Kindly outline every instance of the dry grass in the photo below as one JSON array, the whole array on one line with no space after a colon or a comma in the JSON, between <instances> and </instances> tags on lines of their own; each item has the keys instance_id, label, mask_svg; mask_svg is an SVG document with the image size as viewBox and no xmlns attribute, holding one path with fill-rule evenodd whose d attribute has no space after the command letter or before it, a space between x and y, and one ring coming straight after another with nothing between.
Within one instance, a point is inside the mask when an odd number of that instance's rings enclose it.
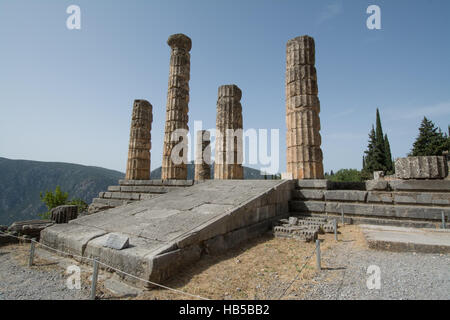
<instances>
[{"instance_id":1,"label":"dry grass","mask_svg":"<svg viewBox=\"0 0 450 320\"><path fill-rule=\"evenodd\" d=\"M316 259L314 251L315 243L305 243L292 239L274 238L268 234L247 243L243 246L218 256L205 256L198 262L167 282L167 286L193 294L212 299L299 299L298 290L301 285L307 283L313 283L312 279L316 273ZM335 242L333 234L318 235L321 242L321 249L323 253L339 245L344 241L351 241L353 246L366 246L365 239L358 227L349 225L340 228L339 242ZM145 292L139 299L192 299L166 290L154 289ZM327 266L326 261L322 261L322 267L326 268L334 266ZM297 296L289 295L295 292ZM302 268L306 261L306 266Z\"/></svg>"},{"instance_id":2,"label":"dry grass","mask_svg":"<svg viewBox=\"0 0 450 320\"><path fill-rule=\"evenodd\" d=\"M238 248L230 250L223 254L215 256L205 255L195 264L189 267L163 284L169 287L211 299L301 299L306 293L304 289L304 284L314 284L314 278L316 271L315 243L303 243L293 239L275 238L267 234L250 241ZM340 228L339 241L335 242L333 234L318 235L321 242L321 250L326 257L326 252L345 242L351 242L353 247L367 247L363 234L357 226L348 225ZM154 288L143 292L137 299L155 299L159 300L182 299L193 299L187 296L164 289ZM22 266L28 266L29 244L20 244L4 247L14 253L13 258ZM65 272L57 263L49 261L36 256L34 268L39 270ZM114 298L103 286L101 279L98 286L97 296L106 299ZM89 272L82 272L82 281L85 286L90 286ZM322 259L322 268L332 268L336 266L327 265L327 259ZM333 272L328 276L333 278Z\"/></svg>"}]
</instances>

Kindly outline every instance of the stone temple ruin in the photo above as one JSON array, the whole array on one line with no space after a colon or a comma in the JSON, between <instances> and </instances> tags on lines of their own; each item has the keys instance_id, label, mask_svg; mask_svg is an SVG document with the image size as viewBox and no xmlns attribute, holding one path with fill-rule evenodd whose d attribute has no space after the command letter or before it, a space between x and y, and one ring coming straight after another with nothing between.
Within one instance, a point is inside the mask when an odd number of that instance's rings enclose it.
<instances>
[{"instance_id":1,"label":"stone temple ruin","mask_svg":"<svg viewBox=\"0 0 450 320\"><path fill-rule=\"evenodd\" d=\"M171 49L167 105L161 180L150 178L150 134L152 118L152 105L144 100L136 100L133 109L126 177L100 194L89 207L89 214L64 223L58 223L43 230L40 241L46 245L73 255L98 259L102 262L135 276L156 282L163 281L205 254L219 253L270 230L277 236L294 238L303 241L314 241L319 233L335 232L336 222L377 224L437 228L443 216L450 216L450 181L448 177L448 162L442 157L427 157L400 159L396 162L397 177L383 177L363 183L336 183L323 179L323 173L317 81L314 40L306 35L287 41L286 99L287 143L287 171L291 178L283 180L243 180L242 153L242 137L239 130L243 128L241 98L243 92L235 85L222 85L218 90L216 126L217 130L214 179L212 179L209 164L211 156L209 131L197 132L194 180L187 180L186 162L174 163L173 155L184 160L187 156L183 148L177 149L180 144L187 149L189 85L191 39L181 33L169 37L168 43ZM110 238L125 239L121 248L112 248L108 243ZM122 275L126 281L142 286L135 278Z\"/></svg>"}]
</instances>

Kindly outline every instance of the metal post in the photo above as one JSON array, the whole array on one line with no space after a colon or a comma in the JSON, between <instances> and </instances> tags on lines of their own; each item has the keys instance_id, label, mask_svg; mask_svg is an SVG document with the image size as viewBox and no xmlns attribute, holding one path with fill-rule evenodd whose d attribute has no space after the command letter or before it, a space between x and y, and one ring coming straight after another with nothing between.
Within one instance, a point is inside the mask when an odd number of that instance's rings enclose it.
<instances>
[{"instance_id":1,"label":"metal post","mask_svg":"<svg viewBox=\"0 0 450 320\"><path fill-rule=\"evenodd\" d=\"M334 221L334 233L335 241L338 241L337 236L337 219L332 220Z\"/></svg>"},{"instance_id":2,"label":"metal post","mask_svg":"<svg viewBox=\"0 0 450 320\"><path fill-rule=\"evenodd\" d=\"M91 294L90 298L91 300L95 300L96 293L96 289L98 276L98 260L96 259L94 259L93 268L92 282L91 289Z\"/></svg>"},{"instance_id":3,"label":"metal post","mask_svg":"<svg viewBox=\"0 0 450 320\"><path fill-rule=\"evenodd\" d=\"M29 267L31 267L33 265L34 261L35 244L35 239L33 239L35 238L31 239L30 253L29 260Z\"/></svg>"},{"instance_id":4,"label":"metal post","mask_svg":"<svg viewBox=\"0 0 450 320\"><path fill-rule=\"evenodd\" d=\"M445 216L443 209L441 213L442 215L442 228L445 229L446 229Z\"/></svg>"},{"instance_id":5,"label":"metal post","mask_svg":"<svg viewBox=\"0 0 450 320\"><path fill-rule=\"evenodd\" d=\"M342 206L341 209L341 221L343 226L345 224L344 219L344 211Z\"/></svg>"},{"instance_id":6,"label":"metal post","mask_svg":"<svg viewBox=\"0 0 450 320\"><path fill-rule=\"evenodd\" d=\"M317 270L321 271L321 259L320 244L320 240L317 239L316 242L316 260Z\"/></svg>"}]
</instances>

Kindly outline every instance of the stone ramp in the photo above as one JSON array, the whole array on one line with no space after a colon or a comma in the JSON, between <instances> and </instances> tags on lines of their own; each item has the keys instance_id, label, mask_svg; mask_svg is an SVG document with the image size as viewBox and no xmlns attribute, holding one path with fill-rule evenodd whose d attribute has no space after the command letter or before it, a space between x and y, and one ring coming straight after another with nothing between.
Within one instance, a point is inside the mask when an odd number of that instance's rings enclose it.
<instances>
[{"instance_id":1,"label":"stone ramp","mask_svg":"<svg viewBox=\"0 0 450 320\"><path fill-rule=\"evenodd\" d=\"M293 181L267 180L212 180L177 190L146 200L107 210L71 221L67 224L58 224L45 229L41 235L41 242L56 249L83 257L97 258L104 263L133 275L155 282L160 282L173 274L180 268L199 259L203 252L214 253L221 252L269 229L273 221L288 214L288 204L293 186ZM130 237L130 247L122 250L114 250L103 246L109 233L118 233ZM125 279L137 283L131 276Z\"/></svg>"},{"instance_id":2,"label":"stone ramp","mask_svg":"<svg viewBox=\"0 0 450 320\"><path fill-rule=\"evenodd\" d=\"M389 226L360 225L368 243L370 248L393 251L409 251L429 253L450 253L450 230L446 229L425 229L409 228Z\"/></svg>"}]
</instances>

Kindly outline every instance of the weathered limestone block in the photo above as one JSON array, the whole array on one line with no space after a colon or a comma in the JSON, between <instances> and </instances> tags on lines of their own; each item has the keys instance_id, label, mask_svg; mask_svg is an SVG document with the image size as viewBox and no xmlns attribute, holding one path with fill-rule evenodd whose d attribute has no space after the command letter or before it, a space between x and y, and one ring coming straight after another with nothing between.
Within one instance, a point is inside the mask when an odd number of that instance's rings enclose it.
<instances>
[{"instance_id":1,"label":"weathered limestone block","mask_svg":"<svg viewBox=\"0 0 450 320\"><path fill-rule=\"evenodd\" d=\"M385 175L384 171L374 171L373 174L373 180L378 180L383 179Z\"/></svg>"},{"instance_id":2,"label":"weathered limestone block","mask_svg":"<svg viewBox=\"0 0 450 320\"><path fill-rule=\"evenodd\" d=\"M446 177L448 172L447 162L445 156L420 156L416 157L399 158L395 162L395 170L397 178L402 179L442 179Z\"/></svg>"},{"instance_id":3,"label":"weathered limestone block","mask_svg":"<svg viewBox=\"0 0 450 320\"><path fill-rule=\"evenodd\" d=\"M77 218L78 216L78 207L75 205L62 205L64 206L59 206L55 208L51 209L51 220L58 224L64 223L68 223L69 221Z\"/></svg>"},{"instance_id":4,"label":"weathered limestone block","mask_svg":"<svg viewBox=\"0 0 450 320\"><path fill-rule=\"evenodd\" d=\"M366 189L367 191L380 190L387 190L388 188L388 181L382 180L369 180L367 181L366 182Z\"/></svg>"},{"instance_id":5,"label":"weathered limestone block","mask_svg":"<svg viewBox=\"0 0 450 320\"><path fill-rule=\"evenodd\" d=\"M130 137L126 175L126 180L143 180L150 179L150 166L151 132L152 116L152 106L147 100L135 100L133 105L132 118L130 132Z\"/></svg>"},{"instance_id":6,"label":"weathered limestone block","mask_svg":"<svg viewBox=\"0 0 450 320\"><path fill-rule=\"evenodd\" d=\"M319 190L309 189L311 190L305 189L301 189L303 190L293 190L293 196L295 199L306 200L324 200L324 194L323 190Z\"/></svg>"},{"instance_id":7,"label":"weathered limestone block","mask_svg":"<svg viewBox=\"0 0 450 320\"><path fill-rule=\"evenodd\" d=\"M121 234L115 233L110 233L112 234L108 234L108 236L105 242L104 247L113 248L111 249L120 250L127 248L129 245L129 237L126 236Z\"/></svg>"},{"instance_id":8,"label":"weathered limestone block","mask_svg":"<svg viewBox=\"0 0 450 320\"><path fill-rule=\"evenodd\" d=\"M330 188L330 181L325 179L315 179L313 180L298 180L296 186L302 189L325 189L325 190Z\"/></svg>"},{"instance_id":9,"label":"weathered limestone block","mask_svg":"<svg viewBox=\"0 0 450 320\"><path fill-rule=\"evenodd\" d=\"M319 112L320 114L320 103L317 96L318 92L316 70L314 66L315 62L315 48L314 39L308 36L303 36L292 39L287 42L286 53L286 116L287 132L286 136L287 148L287 172L292 174L294 179L323 179L323 156L321 148L320 123Z\"/></svg>"},{"instance_id":10,"label":"weathered limestone block","mask_svg":"<svg viewBox=\"0 0 450 320\"><path fill-rule=\"evenodd\" d=\"M289 203L290 209L291 211L296 212L315 212L320 213L325 212L325 206L326 202L320 201L292 201Z\"/></svg>"},{"instance_id":11,"label":"weathered limestone block","mask_svg":"<svg viewBox=\"0 0 450 320\"><path fill-rule=\"evenodd\" d=\"M206 180L211 178L211 166L210 168L211 160L210 132L206 130L197 131L196 145L195 164L195 168L194 166L195 171L194 180Z\"/></svg>"},{"instance_id":12,"label":"weathered limestone block","mask_svg":"<svg viewBox=\"0 0 450 320\"><path fill-rule=\"evenodd\" d=\"M431 180L421 180L392 180L388 182L390 188L395 191L426 191L430 192L434 191L441 192L448 192L450 189L450 180L439 180L435 179Z\"/></svg>"},{"instance_id":13,"label":"weathered limestone block","mask_svg":"<svg viewBox=\"0 0 450 320\"><path fill-rule=\"evenodd\" d=\"M224 85L219 87L218 92L217 110L216 127L217 131L215 156L214 179L243 179L243 168L242 164L243 158L243 134L242 107L240 101L242 94L241 90L235 85Z\"/></svg>"},{"instance_id":14,"label":"weathered limestone block","mask_svg":"<svg viewBox=\"0 0 450 320\"><path fill-rule=\"evenodd\" d=\"M14 222L8 229L9 232L15 233L20 236L26 236L30 238L35 238L39 241L40 233L41 231L54 224L54 222L50 220L29 220L23 221Z\"/></svg>"},{"instance_id":15,"label":"weathered limestone block","mask_svg":"<svg viewBox=\"0 0 450 320\"><path fill-rule=\"evenodd\" d=\"M393 203L393 194L390 192L383 192L369 191L367 197L367 202L370 203Z\"/></svg>"},{"instance_id":16,"label":"weathered limestone block","mask_svg":"<svg viewBox=\"0 0 450 320\"><path fill-rule=\"evenodd\" d=\"M361 202L365 202L367 193L366 191L346 190L328 190L324 192L326 202L327 201L350 201Z\"/></svg>"},{"instance_id":17,"label":"weathered limestone block","mask_svg":"<svg viewBox=\"0 0 450 320\"><path fill-rule=\"evenodd\" d=\"M183 180L187 180L187 154L188 114L189 92L190 66L190 56L189 52L192 46L192 42L190 38L183 34L174 34L169 37L167 43L171 48L171 52L168 91L166 110L166 120L163 152L162 171L161 176L162 180L170 179Z\"/></svg>"}]
</instances>

